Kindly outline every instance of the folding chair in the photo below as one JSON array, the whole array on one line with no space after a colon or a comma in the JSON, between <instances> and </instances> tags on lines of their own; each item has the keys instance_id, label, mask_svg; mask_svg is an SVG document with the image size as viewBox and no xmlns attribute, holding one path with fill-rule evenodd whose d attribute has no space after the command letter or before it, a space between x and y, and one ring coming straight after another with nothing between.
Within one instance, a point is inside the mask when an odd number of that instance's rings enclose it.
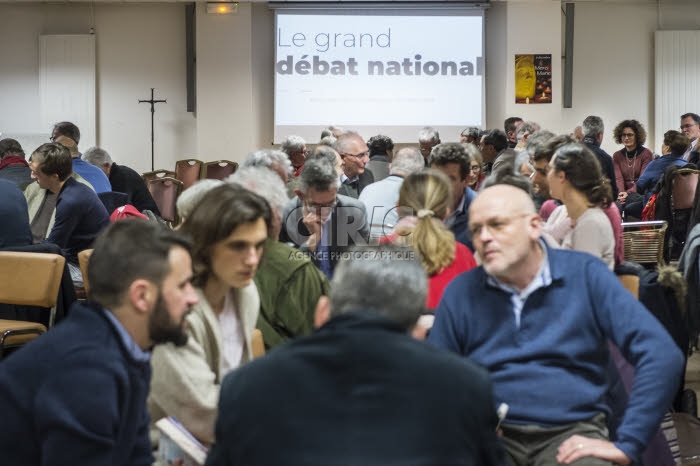
<instances>
[{"instance_id":1,"label":"folding chair","mask_svg":"<svg viewBox=\"0 0 700 466\"><path fill-rule=\"evenodd\" d=\"M176 175L175 178L183 182L183 190L187 189L193 184L200 179L201 174L204 162L196 159L187 159L183 160L176 161L175 171Z\"/></svg>"},{"instance_id":2,"label":"folding chair","mask_svg":"<svg viewBox=\"0 0 700 466\"><path fill-rule=\"evenodd\" d=\"M0 302L10 304L50 308L49 329L53 326L55 319L57 298L65 263L65 259L59 254L0 251ZM6 348L19 347L46 331L46 327L40 323L12 320L0 320L0 359Z\"/></svg>"},{"instance_id":3,"label":"folding chair","mask_svg":"<svg viewBox=\"0 0 700 466\"><path fill-rule=\"evenodd\" d=\"M216 179L223 180L235 172L238 167L238 163L226 160L218 160L220 161L206 162L202 170L202 179Z\"/></svg>"},{"instance_id":4,"label":"folding chair","mask_svg":"<svg viewBox=\"0 0 700 466\"><path fill-rule=\"evenodd\" d=\"M179 220L176 208L176 201L182 190L183 182L174 178L168 177L154 179L148 182L148 188L161 214L161 218L167 222L172 226L177 224Z\"/></svg>"}]
</instances>

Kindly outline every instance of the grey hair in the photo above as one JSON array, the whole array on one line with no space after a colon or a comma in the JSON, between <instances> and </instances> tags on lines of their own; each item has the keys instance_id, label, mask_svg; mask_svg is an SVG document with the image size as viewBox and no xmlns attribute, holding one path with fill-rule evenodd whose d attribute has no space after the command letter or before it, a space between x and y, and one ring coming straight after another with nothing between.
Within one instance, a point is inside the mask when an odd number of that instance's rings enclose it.
<instances>
[{"instance_id":1,"label":"grey hair","mask_svg":"<svg viewBox=\"0 0 700 466\"><path fill-rule=\"evenodd\" d=\"M305 144L304 139L299 136L294 135L290 135L282 141L281 146L281 150L287 154L295 152L300 150Z\"/></svg>"},{"instance_id":2,"label":"grey hair","mask_svg":"<svg viewBox=\"0 0 700 466\"><path fill-rule=\"evenodd\" d=\"M460 143L464 148L466 152L470 158L470 165L472 160L477 160L480 165L484 164L483 163L483 157L479 149L475 144L471 143Z\"/></svg>"},{"instance_id":3,"label":"grey hair","mask_svg":"<svg viewBox=\"0 0 700 466\"><path fill-rule=\"evenodd\" d=\"M520 169L524 164L528 164L530 168L534 172L534 167L530 163L530 156L528 152L524 151L520 151L516 156L514 160L514 165L513 169L515 175L520 175Z\"/></svg>"},{"instance_id":4,"label":"grey hair","mask_svg":"<svg viewBox=\"0 0 700 466\"><path fill-rule=\"evenodd\" d=\"M355 139L359 139L363 142L365 142L363 138L357 132L353 131L345 131L337 138L333 145L333 149L340 153L346 152L344 149L349 142Z\"/></svg>"},{"instance_id":5,"label":"grey hair","mask_svg":"<svg viewBox=\"0 0 700 466\"><path fill-rule=\"evenodd\" d=\"M526 135L530 135L537 131L541 129L539 124L531 121L525 121L519 125L517 129L516 135L518 141L522 140Z\"/></svg>"},{"instance_id":6,"label":"grey hair","mask_svg":"<svg viewBox=\"0 0 700 466\"><path fill-rule=\"evenodd\" d=\"M95 166L102 167L106 164L111 166L113 163L111 157L107 151L101 148L97 147L91 147L84 152L82 156L83 160Z\"/></svg>"},{"instance_id":7,"label":"grey hair","mask_svg":"<svg viewBox=\"0 0 700 466\"><path fill-rule=\"evenodd\" d=\"M435 129L431 127L425 127L419 131L418 138L419 142L423 142L427 143L432 142L439 143L440 139L439 132Z\"/></svg>"},{"instance_id":8,"label":"grey hair","mask_svg":"<svg viewBox=\"0 0 700 466\"><path fill-rule=\"evenodd\" d=\"M604 124L602 118L597 116L591 115L584 119L582 125L582 129L584 136L595 137L604 132Z\"/></svg>"},{"instance_id":9,"label":"grey hair","mask_svg":"<svg viewBox=\"0 0 700 466\"><path fill-rule=\"evenodd\" d=\"M404 147L395 154L391 163L391 174L399 174L405 176L423 169L425 165L423 157L418 149L414 147Z\"/></svg>"},{"instance_id":10,"label":"grey hair","mask_svg":"<svg viewBox=\"0 0 700 466\"><path fill-rule=\"evenodd\" d=\"M204 179L198 181L181 193L176 202L176 207L178 214L181 218L185 219L191 215L197 205L208 192L217 187L224 184L224 182L220 180L210 179Z\"/></svg>"},{"instance_id":11,"label":"grey hair","mask_svg":"<svg viewBox=\"0 0 700 466\"><path fill-rule=\"evenodd\" d=\"M327 146L333 148L337 140L334 136L330 135L324 137L319 141L318 146Z\"/></svg>"},{"instance_id":12,"label":"grey hair","mask_svg":"<svg viewBox=\"0 0 700 466\"><path fill-rule=\"evenodd\" d=\"M480 128L476 127L467 127L459 134L462 136L467 137L471 137L478 140L481 131Z\"/></svg>"},{"instance_id":13,"label":"grey hair","mask_svg":"<svg viewBox=\"0 0 700 466\"><path fill-rule=\"evenodd\" d=\"M539 130L532 133L528 139L527 143L525 145L524 150L530 158L533 158L537 148L543 145L550 139L556 135L552 132L547 130Z\"/></svg>"},{"instance_id":14,"label":"grey hair","mask_svg":"<svg viewBox=\"0 0 700 466\"><path fill-rule=\"evenodd\" d=\"M385 244L369 249L353 248L347 253L348 257L341 260L335 271L330 294L331 316L336 316L352 312L367 312L379 314L395 322L407 331L414 326L420 314L424 312L427 293L427 276L412 248Z\"/></svg>"},{"instance_id":15,"label":"grey hair","mask_svg":"<svg viewBox=\"0 0 700 466\"><path fill-rule=\"evenodd\" d=\"M261 166L245 166L239 169L225 180L227 183L237 184L250 191L262 197L269 203L271 208L275 212L281 217L285 207L289 200L287 196L285 184L276 172L269 168Z\"/></svg>"},{"instance_id":16,"label":"grey hair","mask_svg":"<svg viewBox=\"0 0 700 466\"><path fill-rule=\"evenodd\" d=\"M309 188L313 188L318 191L328 191L332 188L336 188L338 181L338 174L335 169L334 164L329 161L325 156L324 158L307 159L303 169L298 178L299 182L299 188L303 193L307 193Z\"/></svg>"},{"instance_id":17,"label":"grey hair","mask_svg":"<svg viewBox=\"0 0 700 466\"><path fill-rule=\"evenodd\" d=\"M271 149L263 149L248 154L243 161L241 167L254 167L273 168L274 165L281 166L288 175L292 175L293 171L292 165L287 154L283 151Z\"/></svg>"}]
</instances>

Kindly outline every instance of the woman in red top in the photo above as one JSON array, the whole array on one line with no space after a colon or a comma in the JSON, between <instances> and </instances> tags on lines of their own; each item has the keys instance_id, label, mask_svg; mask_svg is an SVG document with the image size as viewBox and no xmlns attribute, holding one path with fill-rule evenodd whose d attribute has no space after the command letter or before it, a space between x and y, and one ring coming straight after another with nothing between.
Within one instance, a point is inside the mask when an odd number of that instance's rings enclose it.
<instances>
[{"instance_id":1,"label":"woman in red top","mask_svg":"<svg viewBox=\"0 0 700 466\"><path fill-rule=\"evenodd\" d=\"M433 170L426 170L408 175L400 188L398 202L400 219L393 234L384 240L397 244L413 246L429 278L429 286L426 307L431 313L437 307L445 288L456 275L476 267L475 260L470 250L462 244L455 241L454 234L442 223L449 213L448 206L451 199L451 185L448 179L443 173Z\"/></svg>"},{"instance_id":2,"label":"woman in red top","mask_svg":"<svg viewBox=\"0 0 700 466\"><path fill-rule=\"evenodd\" d=\"M612 156L617 187L619 192L617 202L620 212L624 212L628 206L643 201L643 196L636 194L636 184L641 175L654 157L651 151L643 146L647 135L643 125L636 120L624 120L614 128L613 133L615 142L624 146L621 150L615 152Z\"/></svg>"}]
</instances>

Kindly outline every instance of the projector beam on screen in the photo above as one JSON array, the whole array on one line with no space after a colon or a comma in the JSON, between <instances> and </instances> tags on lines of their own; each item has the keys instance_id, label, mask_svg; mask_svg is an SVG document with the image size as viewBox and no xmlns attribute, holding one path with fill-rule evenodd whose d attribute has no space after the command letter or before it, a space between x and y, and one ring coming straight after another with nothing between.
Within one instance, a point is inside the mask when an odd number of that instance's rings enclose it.
<instances>
[{"instance_id":1,"label":"projector beam on screen","mask_svg":"<svg viewBox=\"0 0 700 466\"><path fill-rule=\"evenodd\" d=\"M465 126L482 126L484 110L483 13L446 11L389 14L385 11L301 11L276 10L275 108L275 143L294 133L311 143L316 142L322 129L330 125L356 130L366 138L381 133L390 136L396 142L416 142L418 131L425 126L433 126L441 131L444 140L454 140Z\"/></svg>"}]
</instances>

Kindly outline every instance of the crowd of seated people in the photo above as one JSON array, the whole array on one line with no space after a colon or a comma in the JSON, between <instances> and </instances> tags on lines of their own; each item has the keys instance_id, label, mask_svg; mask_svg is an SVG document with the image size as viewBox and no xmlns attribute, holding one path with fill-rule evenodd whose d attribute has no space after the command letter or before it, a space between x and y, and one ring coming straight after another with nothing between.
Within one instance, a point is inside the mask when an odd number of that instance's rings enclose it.
<instances>
[{"instance_id":1,"label":"crowd of seated people","mask_svg":"<svg viewBox=\"0 0 700 466\"><path fill-rule=\"evenodd\" d=\"M640 464L682 380L685 360L666 330L612 273L624 261L623 214L634 218L668 167L685 166L697 147L699 116L690 113L681 117L681 131L666 132L661 159L645 148L645 127L636 120L621 121L611 134L622 148L611 157L600 148L605 133L602 119L591 114L581 122L581 143L569 135L557 135L517 116L506 119L503 129L468 128L446 143L432 126L421 129L416 145L393 152L394 142L382 133L369 137L331 126L312 150L301 137L289 135L279 150L257 150L244 157L240 169L226 180L199 180L177 198L179 226L135 218L112 222L98 193L121 190L138 211L159 211L138 172L117 164L102 147L78 152L79 129L66 121L54 126L51 141L34 150L27 161L17 140L0 140L0 179L8 219L0 230L0 247L48 241L60 246L76 283L82 280L76 253L95 248L87 268L91 290L59 326L0 361L0 407L18 427L0 432L0 449L15 464L65 464L70 450L88 464L151 464L158 453L156 421L171 416L210 452L207 464L347 464L611 465ZM608 400L611 345L634 369L634 384L625 403ZM253 360L254 329L260 329L268 355ZM70 333L78 330L91 335L84 342ZM624 414L610 430L610 413Z\"/></svg>"}]
</instances>

